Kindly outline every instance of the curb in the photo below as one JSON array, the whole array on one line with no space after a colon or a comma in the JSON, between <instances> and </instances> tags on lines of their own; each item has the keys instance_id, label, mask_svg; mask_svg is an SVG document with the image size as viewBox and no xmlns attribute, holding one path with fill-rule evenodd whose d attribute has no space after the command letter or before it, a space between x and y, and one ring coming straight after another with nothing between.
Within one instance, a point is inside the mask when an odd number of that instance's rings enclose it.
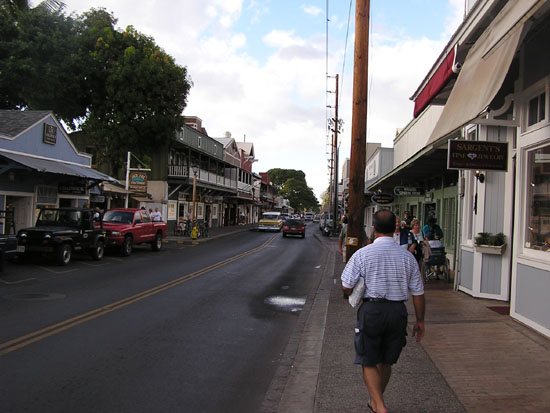
<instances>
[{"instance_id":1,"label":"curb","mask_svg":"<svg viewBox=\"0 0 550 413\"><path fill-rule=\"evenodd\" d=\"M203 238L199 238L195 240L185 237L184 239L183 237L169 236L162 240L163 244L188 245L198 245L226 237L232 235L248 231L252 231L257 230L257 227L245 227L221 233L207 237Z\"/></svg>"}]
</instances>

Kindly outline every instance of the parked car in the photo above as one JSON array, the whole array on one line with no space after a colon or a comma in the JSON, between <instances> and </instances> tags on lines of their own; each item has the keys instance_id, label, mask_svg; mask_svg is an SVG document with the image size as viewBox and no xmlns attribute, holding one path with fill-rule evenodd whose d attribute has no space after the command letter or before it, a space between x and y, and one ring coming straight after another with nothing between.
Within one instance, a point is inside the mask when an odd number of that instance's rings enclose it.
<instances>
[{"instance_id":1,"label":"parked car","mask_svg":"<svg viewBox=\"0 0 550 413\"><path fill-rule=\"evenodd\" d=\"M282 237L286 237L289 235L299 235L303 238L305 238L306 227L303 221L299 219L288 219L284 224L282 230Z\"/></svg>"},{"instance_id":2,"label":"parked car","mask_svg":"<svg viewBox=\"0 0 550 413\"><path fill-rule=\"evenodd\" d=\"M162 240L166 237L167 231L167 224L164 222L153 222L147 211L143 209L130 209L121 208L107 210L104 214L102 219L103 227L106 231L107 235L107 246L119 248L122 256L128 256L132 253L133 245L145 243L150 243L153 251L159 251L162 247Z\"/></svg>"},{"instance_id":3,"label":"parked car","mask_svg":"<svg viewBox=\"0 0 550 413\"><path fill-rule=\"evenodd\" d=\"M307 221L313 221L314 216L313 212L306 212L304 216L304 219Z\"/></svg>"},{"instance_id":4,"label":"parked car","mask_svg":"<svg viewBox=\"0 0 550 413\"><path fill-rule=\"evenodd\" d=\"M267 231L269 230L280 231L283 225L283 221L282 221L280 212L264 212L259 222L258 231Z\"/></svg>"},{"instance_id":5,"label":"parked car","mask_svg":"<svg viewBox=\"0 0 550 413\"><path fill-rule=\"evenodd\" d=\"M42 208L39 212L38 218L35 226L19 230L17 236L17 248L16 253L19 261L23 261L31 254L45 254L55 257L58 265L69 265L74 252L89 253L94 260L102 260L106 238L106 232L101 226L101 221L93 221L94 210L81 208Z\"/></svg>"},{"instance_id":6,"label":"parked car","mask_svg":"<svg viewBox=\"0 0 550 413\"><path fill-rule=\"evenodd\" d=\"M318 223L320 220L320 216L321 215L317 214L313 217L313 223Z\"/></svg>"}]
</instances>

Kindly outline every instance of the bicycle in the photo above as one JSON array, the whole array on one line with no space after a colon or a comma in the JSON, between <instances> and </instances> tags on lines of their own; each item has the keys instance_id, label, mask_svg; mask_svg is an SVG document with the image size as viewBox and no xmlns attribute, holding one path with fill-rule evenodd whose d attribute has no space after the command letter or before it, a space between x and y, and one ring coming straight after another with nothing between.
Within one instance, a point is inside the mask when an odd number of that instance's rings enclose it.
<instances>
[{"instance_id":1,"label":"bicycle","mask_svg":"<svg viewBox=\"0 0 550 413\"><path fill-rule=\"evenodd\" d=\"M199 233L201 237L208 237L208 225L207 225L203 222L202 221L199 225Z\"/></svg>"},{"instance_id":2,"label":"bicycle","mask_svg":"<svg viewBox=\"0 0 550 413\"><path fill-rule=\"evenodd\" d=\"M178 222L175 228L174 233L175 236L183 236L184 234L184 226L182 222Z\"/></svg>"}]
</instances>

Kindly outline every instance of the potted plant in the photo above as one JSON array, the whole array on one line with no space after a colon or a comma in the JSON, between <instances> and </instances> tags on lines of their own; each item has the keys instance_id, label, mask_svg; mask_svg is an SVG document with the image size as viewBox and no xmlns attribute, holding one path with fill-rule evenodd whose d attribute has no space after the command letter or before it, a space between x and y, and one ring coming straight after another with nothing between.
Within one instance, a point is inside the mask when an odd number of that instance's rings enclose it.
<instances>
[{"instance_id":1,"label":"potted plant","mask_svg":"<svg viewBox=\"0 0 550 413\"><path fill-rule=\"evenodd\" d=\"M476 251L483 253L489 254L493 254L502 255L506 247L506 236L501 232L494 234L486 232L480 232L475 238L475 245Z\"/></svg>"}]
</instances>

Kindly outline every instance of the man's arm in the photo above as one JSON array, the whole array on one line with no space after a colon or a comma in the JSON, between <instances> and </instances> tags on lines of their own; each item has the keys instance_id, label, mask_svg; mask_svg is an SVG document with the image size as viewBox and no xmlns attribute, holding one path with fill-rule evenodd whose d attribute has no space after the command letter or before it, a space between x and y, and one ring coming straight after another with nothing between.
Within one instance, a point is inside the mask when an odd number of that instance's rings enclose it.
<instances>
[{"instance_id":1,"label":"man's arm","mask_svg":"<svg viewBox=\"0 0 550 413\"><path fill-rule=\"evenodd\" d=\"M421 295L412 295L416 316L416 322L413 329L412 335L416 337L416 341L419 342L421 341L424 335L425 331L424 325L425 307L425 299L423 294Z\"/></svg>"}]
</instances>

